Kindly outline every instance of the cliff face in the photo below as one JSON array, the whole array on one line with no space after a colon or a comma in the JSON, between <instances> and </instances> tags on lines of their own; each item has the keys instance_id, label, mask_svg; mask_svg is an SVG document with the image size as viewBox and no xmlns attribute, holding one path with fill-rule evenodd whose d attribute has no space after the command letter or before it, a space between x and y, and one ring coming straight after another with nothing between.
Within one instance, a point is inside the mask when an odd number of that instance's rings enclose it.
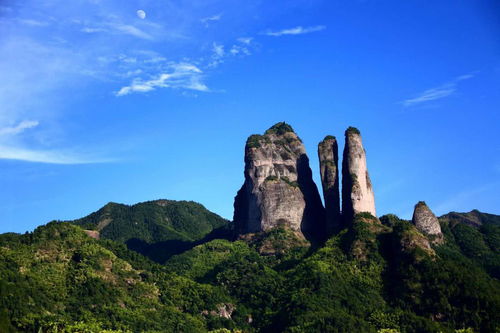
<instances>
[{"instance_id":1,"label":"cliff face","mask_svg":"<svg viewBox=\"0 0 500 333\"><path fill-rule=\"evenodd\" d=\"M265 231L277 226L284 226L302 234L307 237L314 237L324 234L324 209L317 188L312 179L312 174L304 146L291 127L285 123L278 123L272 127L263 135L253 135L248 138L245 149L245 182L235 198L235 208L234 219L236 230L239 234L250 233Z\"/></svg>"},{"instance_id":2,"label":"cliff face","mask_svg":"<svg viewBox=\"0 0 500 333\"><path fill-rule=\"evenodd\" d=\"M419 231L426 235L431 236L431 242L439 244L443 242L444 236L443 236L439 222L437 218L432 211L428 207L425 202L421 201L422 202L417 203L415 207L412 219L412 222Z\"/></svg>"},{"instance_id":3,"label":"cliff face","mask_svg":"<svg viewBox=\"0 0 500 333\"><path fill-rule=\"evenodd\" d=\"M320 165L320 171L326 214L326 225L327 233L330 234L340 230L342 226L341 222L340 205L339 182L338 155L338 146L336 138L332 136L327 136L318 146L318 154Z\"/></svg>"},{"instance_id":4,"label":"cliff face","mask_svg":"<svg viewBox=\"0 0 500 333\"><path fill-rule=\"evenodd\" d=\"M374 194L367 168L366 157L365 151L363 147L360 133L357 129L350 127L345 131L345 145L343 154L342 169L342 212L344 221L352 221L355 215L362 212L368 212L376 217Z\"/></svg>"}]
</instances>

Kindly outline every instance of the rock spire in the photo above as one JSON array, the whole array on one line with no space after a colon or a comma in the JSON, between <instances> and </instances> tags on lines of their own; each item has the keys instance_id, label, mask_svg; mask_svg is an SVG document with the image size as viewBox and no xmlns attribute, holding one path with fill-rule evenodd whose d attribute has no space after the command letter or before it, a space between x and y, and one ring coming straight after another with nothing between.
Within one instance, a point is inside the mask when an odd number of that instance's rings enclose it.
<instances>
[{"instance_id":1,"label":"rock spire","mask_svg":"<svg viewBox=\"0 0 500 333\"><path fill-rule=\"evenodd\" d=\"M326 213L326 225L327 233L330 234L337 232L342 228L340 209L339 179L338 158L338 146L336 138L330 135L323 138L325 139L318 144L318 153L322 186Z\"/></svg>"},{"instance_id":2,"label":"rock spire","mask_svg":"<svg viewBox=\"0 0 500 333\"><path fill-rule=\"evenodd\" d=\"M362 142L361 135L358 129L349 126L345 133L345 144L343 153L342 170L342 210L343 220L347 223L353 220L355 215L362 212L367 212L376 217L374 194L371 181L367 170L366 155Z\"/></svg>"},{"instance_id":3,"label":"rock spire","mask_svg":"<svg viewBox=\"0 0 500 333\"><path fill-rule=\"evenodd\" d=\"M277 226L284 226L308 238L314 238L324 236L325 220L325 214L317 188L312 178L312 173L303 143L288 124L282 122L276 124L266 131L264 135L252 135L247 140L245 150L245 182L237 194L234 205L235 209L234 219L237 234L253 233L268 230Z\"/></svg>"}]
</instances>

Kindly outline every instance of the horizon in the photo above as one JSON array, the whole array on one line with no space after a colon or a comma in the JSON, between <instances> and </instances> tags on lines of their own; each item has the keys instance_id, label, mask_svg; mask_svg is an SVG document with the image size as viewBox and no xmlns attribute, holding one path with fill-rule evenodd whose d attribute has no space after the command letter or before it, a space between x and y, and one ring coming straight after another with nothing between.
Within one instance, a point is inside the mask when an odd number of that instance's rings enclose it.
<instances>
[{"instance_id":1,"label":"horizon","mask_svg":"<svg viewBox=\"0 0 500 333\"><path fill-rule=\"evenodd\" d=\"M340 156L344 146L344 131L351 125L361 130L378 216L392 213L409 220L415 204L423 199L438 217L451 211L466 212L473 210L500 215L497 189L500 185L500 40L500 4L492 0L423 4L418 1L374 3L370 1L340 2L294 0L286 5L244 1L237 4L227 1L134 1L124 4L114 1L82 0L69 4L60 0L6 2L0 6L0 71L0 165L2 185L0 200L0 232L25 232L53 220L71 220L88 215L110 202L130 204L160 199L196 201L226 219L232 220L234 196L244 181L244 144L250 134L260 134L280 120L289 123L304 142L317 188L322 193L316 145L327 135L337 136Z\"/></svg>"}]
</instances>

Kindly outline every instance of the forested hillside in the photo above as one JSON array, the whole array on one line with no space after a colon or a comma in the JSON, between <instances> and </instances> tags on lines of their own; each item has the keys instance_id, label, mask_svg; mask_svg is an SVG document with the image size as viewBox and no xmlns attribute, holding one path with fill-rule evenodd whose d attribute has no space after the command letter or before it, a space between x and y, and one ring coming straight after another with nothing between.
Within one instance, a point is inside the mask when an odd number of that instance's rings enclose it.
<instances>
[{"instance_id":1,"label":"forested hillside","mask_svg":"<svg viewBox=\"0 0 500 333\"><path fill-rule=\"evenodd\" d=\"M352 226L343 230L323 244L312 247L292 231L285 228L275 228L268 232L249 235L238 240L217 239L201 243L182 253L171 257L162 265L126 247L127 237L115 240L90 238L80 226L61 222L53 222L24 235L8 233L0 236L0 332L100 332L105 330L119 332L201 332L226 330L249 332L453 332L463 329L473 332L493 332L498 331L500 307L499 259L500 217L474 211L466 214L451 213L440 218L445 240L443 244L428 248L422 245L424 237L413 225L392 215L380 217L381 224L374 224L369 214L357 215ZM86 228L92 228L101 218L96 216L76 222ZM154 220L158 215L148 216L153 209L142 213L141 218ZM127 224L123 230L114 227L115 235L127 235ZM201 232L190 239L204 238Z\"/></svg>"}]
</instances>

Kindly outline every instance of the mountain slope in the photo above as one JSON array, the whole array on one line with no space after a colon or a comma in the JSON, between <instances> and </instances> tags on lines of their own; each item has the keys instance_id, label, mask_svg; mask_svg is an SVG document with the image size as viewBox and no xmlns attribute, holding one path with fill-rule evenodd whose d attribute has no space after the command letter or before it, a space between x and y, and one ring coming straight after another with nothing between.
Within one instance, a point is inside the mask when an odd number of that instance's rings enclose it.
<instances>
[{"instance_id":1,"label":"mountain slope","mask_svg":"<svg viewBox=\"0 0 500 333\"><path fill-rule=\"evenodd\" d=\"M217 310L217 304L231 301L224 293L209 286L197 284L191 280L162 272L161 267L140 258L133 264L119 258L110 250L106 248L112 241L99 241L88 237L82 229L71 224L54 222L36 229L33 233L24 235L6 234L0 236L0 326L2 332L16 331L49 332L80 331L78 327L86 332L99 332L106 328L120 331L203 332L207 331L206 320L199 314L204 310ZM142 266L152 270L146 271L136 266ZM122 249L122 255L127 251Z\"/></svg>"},{"instance_id":2,"label":"mountain slope","mask_svg":"<svg viewBox=\"0 0 500 333\"><path fill-rule=\"evenodd\" d=\"M69 222L80 226L86 229L98 231L101 238L109 239L127 244L132 249L145 255L158 262L163 262L173 254L181 253L202 241L225 236L228 231L228 221L209 211L200 204L190 201L156 200L136 204L131 206L114 203L109 203L97 211L83 218Z\"/></svg>"},{"instance_id":3,"label":"mountain slope","mask_svg":"<svg viewBox=\"0 0 500 333\"><path fill-rule=\"evenodd\" d=\"M316 248L297 238L293 231L281 227L232 241L218 239L201 243L167 260L162 266L131 250L123 243L107 239L93 239L79 226L62 222L54 222L36 229L33 233L0 235L0 332L101 332L105 330L143 332L204 332L223 329L247 332L451 332L465 328L478 332L494 332L500 325L500 282L490 269L496 267L492 256L496 237L496 215L486 215L488 220L475 227L466 222L441 221L445 243L432 245L414 225L393 215L383 216L379 220L367 213L357 214L351 225ZM155 207L139 216L154 220ZM102 219L97 219L84 227L96 227Z\"/></svg>"}]
</instances>

